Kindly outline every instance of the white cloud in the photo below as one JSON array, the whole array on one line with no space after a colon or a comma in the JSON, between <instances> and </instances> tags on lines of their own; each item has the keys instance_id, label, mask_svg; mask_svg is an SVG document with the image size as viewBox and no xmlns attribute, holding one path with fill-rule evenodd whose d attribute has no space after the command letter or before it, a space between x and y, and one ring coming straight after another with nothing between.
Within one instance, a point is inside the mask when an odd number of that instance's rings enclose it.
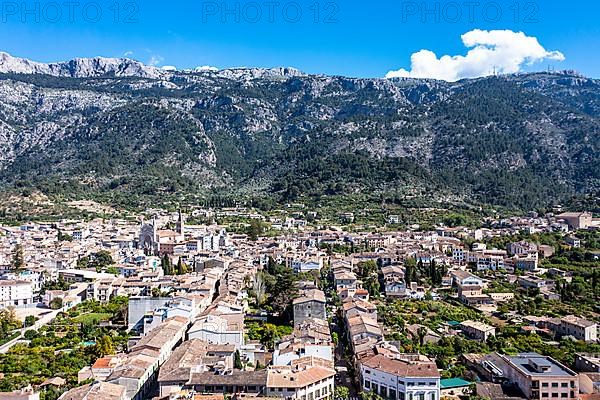
<instances>
[{"instance_id":1,"label":"white cloud","mask_svg":"<svg viewBox=\"0 0 600 400\"><path fill-rule=\"evenodd\" d=\"M125 57L130 57L134 55L134 52L130 50L128 51L127 51L122 55Z\"/></svg>"},{"instance_id":2,"label":"white cloud","mask_svg":"<svg viewBox=\"0 0 600 400\"><path fill-rule=\"evenodd\" d=\"M474 78L493 74L494 68L497 73L515 73L520 71L524 65L529 65L546 60L562 61L566 58L560 51L548 51L540 45L536 37L527 36L522 32L516 32L509 30L492 30L488 31L476 29L462 35L461 38L464 45L470 49L466 55L445 55L439 58L434 52L424 49L411 55L411 71L403 69L388 72L386 78L400 77L429 78L451 81L455 81L465 78Z\"/></svg>"},{"instance_id":3,"label":"white cloud","mask_svg":"<svg viewBox=\"0 0 600 400\"><path fill-rule=\"evenodd\" d=\"M164 58L158 55L152 55L149 60L148 59L147 65L156 67L164 61Z\"/></svg>"},{"instance_id":4,"label":"white cloud","mask_svg":"<svg viewBox=\"0 0 600 400\"><path fill-rule=\"evenodd\" d=\"M205 71L211 72L215 72L219 71L219 69L215 67L211 66L199 66L194 69L195 72L207 72Z\"/></svg>"}]
</instances>

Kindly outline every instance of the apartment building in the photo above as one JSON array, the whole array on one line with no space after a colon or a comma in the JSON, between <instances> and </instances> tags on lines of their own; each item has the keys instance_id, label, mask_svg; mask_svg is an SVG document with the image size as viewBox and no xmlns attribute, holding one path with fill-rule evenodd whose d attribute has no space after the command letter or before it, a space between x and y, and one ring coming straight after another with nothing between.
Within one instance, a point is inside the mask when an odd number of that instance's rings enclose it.
<instances>
[{"instance_id":1,"label":"apartment building","mask_svg":"<svg viewBox=\"0 0 600 400\"><path fill-rule=\"evenodd\" d=\"M6 308L10 306L18 307L32 305L33 303L33 295L32 284L31 282L15 280L0 280L0 308Z\"/></svg>"},{"instance_id":2,"label":"apartment building","mask_svg":"<svg viewBox=\"0 0 600 400\"><path fill-rule=\"evenodd\" d=\"M524 353L514 356L498 355L503 360L502 367L503 374L511 382L517 385L527 399L543 400L560 399L574 400L578 398L579 392L579 378L578 374L569 369L552 358L535 353Z\"/></svg>"}]
</instances>

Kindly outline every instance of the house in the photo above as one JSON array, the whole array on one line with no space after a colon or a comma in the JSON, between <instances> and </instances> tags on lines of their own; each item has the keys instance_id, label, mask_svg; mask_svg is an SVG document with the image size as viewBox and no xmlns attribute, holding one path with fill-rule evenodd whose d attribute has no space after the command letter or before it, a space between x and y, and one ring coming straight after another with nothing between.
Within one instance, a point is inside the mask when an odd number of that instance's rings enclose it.
<instances>
[{"instance_id":1,"label":"house","mask_svg":"<svg viewBox=\"0 0 600 400\"><path fill-rule=\"evenodd\" d=\"M458 295L461 302L470 306L487 305L493 304L494 302L490 295L484 294L482 286L474 285L465 285L458 287Z\"/></svg>"},{"instance_id":2,"label":"house","mask_svg":"<svg viewBox=\"0 0 600 400\"><path fill-rule=\"evenodd\" d=\"M267 384L267 378L268 370L264 369L263 370L249 371L232 370L226 371L192 371L191 376L183 388L183 390L192 390L198 393L211 394L240 393L257 395L265 392Z\"/></svg>"},{"instance_id":3,"label":"house","mask_svg":"<svg viewBox=\"0 0 600 400\"><path fill-rule=\"evenodd\" d=\"M327 319L325 307L326 303L325 295L323 291L316 289L310 289L302 292L300 296L293 301L294 317L294 325L300 324L308 318L312 318Z\"/></svg>"},{"instance_id":4,"label":"house","mask_svg":"<svg viewBox=\"0 0 600 400\"><path fill-rule=\"evenodd\" d=\"M344 314L347 319L359 315L365 315L377 321L377 307L373 304L367 301L356 298L351 298L344 301L342 305L343 310Z\"/></svg>"},{"instance_id":5,"label":"house","mask_svg":"<svg viewBox=\"0 0 600 400\"><path fill-rule=\"evenodd\" d=\"M215 315L209 314L198 318L189 330L188 335L189 339L201 339L209 343L218 344L229 344L234 346L239 349L244 345L244 313L235 313L233 314L227 314Z\"/></svg>"},{"instance_id":6,"label":"house","mask_svg":"<svg viewBox=\"0 0 600 400\"><path fill-rule=\"evenodd\" d=\"M372 339L377 342L383 339L383 332L376 319L374 319L366 315L362 314L350 317L346 319L347 327L347 332L350 342L355 353L357 352L356 347L357 343L365 339Z\"/></svg>"},{"instance_id":7,"label":"house","mask_svg":"<svg viewBox=\"0 0 600 400\"><path fill-rule=\"evenodd\" d=\"M120 366L124 360L124 358L120 356L112 355L108 355L97 359L91 367L84 367L78 374L78 382L84 381L88 379L93 379L96 381L102 382L106 381L107 377L114 371L116 367Z\"/></svg>"},{"instance_id":8,"label":"house","mask_svg":"<svg viewBox=\"0 0 600 400\"><path fill-rule=\"evenodd\" d=\"M467 271L461 270L455 270L450 272L453 279L454 286L483 286L483 280Z\"/></svg>"},{"instance_id":9,"label":"house","mask_svg":"<svg viewBox=\"0 0 600 400\"><path fill-rule=\"evenodd\" d=\"M538 245L539 251L539 253L540 257L544 258L548 258L552 256L555 252L555 250L553 246L547 245L540 245L539 247Z\"/></svg>"},{"instance_id":10,"label":"house","mask_svg":"<svg viewBox=\"0 0 600 400\"><path fill-rule=\"evenodd\" d=\"M10 392L0 392L0 400L40 400L40 392L35 392L31 386L28 387L18 390Z\"/></svg>"},{"instance_id":11,"label":"house","mask_svg":"<svg viewBox=\"0 0 600 400\"><path fill-rule=\"evenodd\" d=\"M508 253L515 255L525 255L538 252L538 247L536 244L525 241L518 241L520 242L515 242L508 244L507 249Z\"/></svg>"},{"instance_id":12,"label":"house","mask_svg":"<svg viewBox=\"0 0 600 400\"><path fill-rule=\"evenodd\" d=\"M157 380L159 385L160 396L165 397L182 390L182 389L191 378L193 372L200 371L229 371L233 369L234 365L234 360L235 346L231 345L215 344L211 344L205 341L198 339L190 339L177 348L170 357L163 365L159 372Z\"/></svg>"},{"instance_id":13,"label":"house","mask_svg":"<svg viewBox=\"0 0 600 400\"><path fill-rule=\"evenodd\" d=\"M514 260L514 264L516 268L521 270L528 271L532 272L537 270L538 266L538 253L532 253L525 255L519 255L515 256Z\"/></svg>"},{"instance_id":14,"label":"house","mask_svg":"<svg viewBox=\"0 0 600 400\"><path fill-rule=\"evenodd\" d=\"M70 390L66 392L59 397L59 400L124 400L128 399L125 387L119 385L103 382L94 382Z\"/></svg>"},{"instance_id":15,"label":"house","mask_svg":"<svg viewBox=\"0 0 600 400\"><path fill-rule=\"evenodd\" d=\"M565 238L565 242L570 246L573 248L580 248L581 246L581 240L578 238L574 236L569 236Z\"/></svg>"},{"instance_id":16,"label":"house","mask_svg":"<svg viewBox=\"0 0 600 400\"><path fill-rule=\"evenodd\" d=\"M578 398L579 394L579 375L552 358L535 353L522 353L515 356L498 355L502 361L501 367L503 374L508 380L519 388L528 399L563 399L574 400Z\"/></svg>"},{"instance_id":17,"label":"house","mask_svg":"<svg viewBox=\"0 0 600 400\"><path fill-rule=\"evenodd\" d=\"M369 300L369 293L367 290L358 288L343 288L338 291L338 295L342 301L343 301L349 298L356 298L361 299L367 301Z\"/></svg>"},{"instance_id":18,"label":"house","mask_svg":"<svg viewBox=\"0 0 600 400\"><path fill-rule=\"evenodd\" d=\"M476 340L487 341L489 337L495 336L495 327L478 321L467 320L462 322L459 326L463 333L472 338Z\"/></svg>"},{"instance_id":19,"label":"house","mask_svg":"<svg viewBox=\"0 0 600 400\"><path fill-rule=\"evenodd\" d=\"M353 288L354 289L358 287L358 279L355 273L350 271L346 271L345 269L341 269L334 272L334 278L336 289L337 290L349 288Z\"/></svg>"},{"instance_id":20,"label":"house","mask_svg":"<svg viewBox=\"0 0 600 400\"><path fill-rule=\"evenodd\" d=\"M527 289L530 288L536 288L540 289L546 286L546 280L532 275L527 275L529 276L519 276L518 279L518 284L522 287Z\"/></svg>"},{"instance_id":21,"label":"house","mask_svg":"<svg viewBox=\"0 0 600 400\"><path fill-rule=\"evenodd\" d=\"M372 392L384 398L394 400L406 400L413 399L440 400L440 375L435 363L424 356L403 354L395 358L389 358L381 353L360 361L360 386L364 392Z\"/></svg>"},{"instance_id":22,"label":"house","mask_svg":"<svg viewBox=\"0 0 600 400\"><path fill-rule=\"evenodd\" d=\"M561 318L559 329L559 333L562 335L572 336L579 340L582 340L588 342L596 342L598 339L598 325L594 322L575 316L571 315Z\"/></svg>"}]
</instances>

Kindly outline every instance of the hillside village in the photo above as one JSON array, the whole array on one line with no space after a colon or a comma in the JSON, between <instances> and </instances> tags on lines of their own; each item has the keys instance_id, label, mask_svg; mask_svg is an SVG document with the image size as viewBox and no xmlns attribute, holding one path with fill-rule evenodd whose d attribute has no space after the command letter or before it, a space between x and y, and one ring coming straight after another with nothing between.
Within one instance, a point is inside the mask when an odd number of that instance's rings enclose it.
<instances>
[{"instance_id":1,"label":"hillside village","mask_svg":"<svg viewBox=\"0 0 600 400\"><path fill-rule=\"evenodd\" d=\"M353 220L353 214L340 215L340 226L318 226L308 211L277 217L242 208L228 209L196 209L189 213L150 210L132 219L63 220L49 223L33 222L15 226L0 225L0 399L36 399L95 400L285 398L303 400L379 399L412 400L470 399L591 399L600 397L600 286L600 220L585 212L564 212L489 220L481 228L436 226L433 230L393 230L398 217L390 214L387 227L371 231L345 230L342 223ZM245 220L242 230L213 222L217 220ZM187 222L201 217L205 223Z\"/></svg>"}]
</instances>

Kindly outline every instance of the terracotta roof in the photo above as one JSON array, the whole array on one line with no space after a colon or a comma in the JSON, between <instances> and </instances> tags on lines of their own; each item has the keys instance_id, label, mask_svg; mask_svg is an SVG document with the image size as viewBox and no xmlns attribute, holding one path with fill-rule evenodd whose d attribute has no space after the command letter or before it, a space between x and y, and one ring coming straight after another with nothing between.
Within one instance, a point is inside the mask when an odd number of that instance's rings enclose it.
<instances>
[{"instance_id":1,"label":"terracotta roof","mask_svg":"<svg viewBox=\"0 0 600 400\"><path fill-rule=\"evenodd\" d=\"M392 359L382 355L376 355L361 362L364 366L374 369L380 370L397 376L406 377L424 377L439 378L440 376L439 372L435 363L431 362L409 362Z\"/></svg>"},{"instance_id":2,"label":"terracotta roof","mask_svg":"<svg viewBox=\"0 0 600 400\"><path fill-rule=\"evenodd\" d=\"M119 400L124 399L124 395L126 390L124 386L103 382L94 383L75 388L63 394L60 398L62 400Z\"/></svg>"},{"instance_id":3,"label":"terracotta roof","mask_svg":"<svg viewBox=\"0 0 600 400\"><path fill-rule=\"evenodd\" d=\"M209 366L223 359L228 355L232 356L235 350L235 346L231 345L221 345L211 344L199 339L190 339L177 348L160 369L158 377L158 381L188 381L192 370L196 367L204 365ZM223 356L209 357L208 354L213 353L223 353Z\"/></svg>"},{"instance_id":4,"label":"terracotta roof","mask_svg":"<svg viewBox=\"0 0 600 400\"><path fill-rule=\"evenodd\" d=\"M267 387L272 388L301 388L320 381L335 376L335 370L319 366L310 366L297 369L292 368L294 367L273 367L268 370Z\"/></svg>"},{"instance_id":5,"label":"terracotta roof","mask_svg":"<svg viewBox=\"0 0 600 400\"><path fill-rule=\"evenodd\" d=\"M306 302L312 301L316 301L324 303L326 302L325 295L323 291L316 289L312 289L310 290L304 291L301 296L293 301L293 304L300 304Z\"/></svg>"},{"instance_id":6,"label":"terracotta roof","mask_svg":"<svg viewBox=\"0 0 600 400\"><path fill-rule=\"evenodd\" d=\"M217 374L213 372L208 372L192 373L188 385L227 385L250 386L265 386L267 381L267 370L249 371L232 370L230 374Z\"/></svg>"}]
</instances>

